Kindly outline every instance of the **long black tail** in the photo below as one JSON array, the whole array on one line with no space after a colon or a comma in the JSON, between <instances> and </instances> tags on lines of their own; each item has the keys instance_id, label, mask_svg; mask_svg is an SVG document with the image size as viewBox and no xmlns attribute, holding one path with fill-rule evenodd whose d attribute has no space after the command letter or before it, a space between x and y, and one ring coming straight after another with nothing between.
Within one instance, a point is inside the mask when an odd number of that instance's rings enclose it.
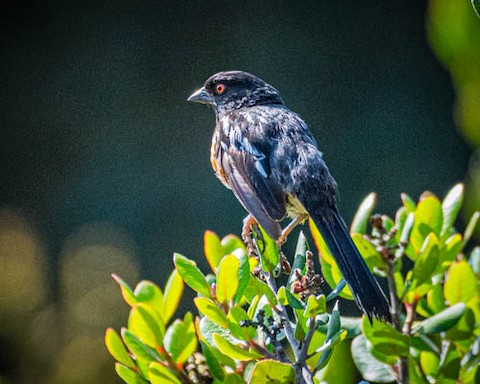
<instances>
[{"instance_id":1,"label":"long black tail","mask_svg":"<svg viewBox=\"0 0 480 384\"><path fill-rule=\"evenodd\" d=\"M313 212L309 212L311 217L316 224L336 262L355 299L357 304L360 308L368 317L371 322L373 317L383 320L391 322L391 318L388 302L381 288L369 270L364 260L357 249L350 236L347 227L339 213L335 210L331 209L327 209L321 214Z\"/></svg>"}]
</instances>

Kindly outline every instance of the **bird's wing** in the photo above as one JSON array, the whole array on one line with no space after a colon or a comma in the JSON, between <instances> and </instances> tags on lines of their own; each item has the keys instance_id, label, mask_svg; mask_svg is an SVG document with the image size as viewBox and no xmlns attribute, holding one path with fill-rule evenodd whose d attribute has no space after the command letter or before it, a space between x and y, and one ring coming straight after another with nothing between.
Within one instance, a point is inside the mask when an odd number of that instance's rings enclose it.
<instances>
[{"instance_id":1,"label":"bird's wing","mask_svg":"<svg viewBox=\"0 0 480 384\"><path fill-rule=\"evenodd\" d=\"M281 234L281 229L279 222L284 218L286 211L284 194L279 184L272 176L268 156L251 143L238 129L227 137L221 138L217 159L221 164L227 183L247 211L252 214L257 221L273 239L278 239Z\"/></svg>"}]
</instances>

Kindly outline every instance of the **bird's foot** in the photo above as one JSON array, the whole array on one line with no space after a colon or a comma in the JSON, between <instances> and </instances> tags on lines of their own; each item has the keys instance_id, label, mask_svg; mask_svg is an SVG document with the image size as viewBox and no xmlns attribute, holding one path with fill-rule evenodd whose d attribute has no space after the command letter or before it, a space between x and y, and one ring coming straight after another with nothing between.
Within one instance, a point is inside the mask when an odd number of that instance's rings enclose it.
<instances>
[{"instance_id":1,"label":"bird's foot","mask_svg":"<svg viewBox=\"0 0 480 384\"><path fill-rule=\"evenodd\" d=\"M280 237L277 241L277 245L280 250L282 248L281 247L285 242L288 236L293 230L297 225L302 223L308 218L308 214L301 214L297 216L284 228Z\"/></svg>"},{"instance_id":2,"label":"bird's foot","mask_svg":"<svg viewBox=\"0 0 480 384\"><path fill-rule=\"evenodd\" d=\"M250 213L243 221L242 231L241 235L244 242L246 246L247 252L247 256L252 257L258 256L256 246L252 234L252 228L258 224L255 219Z\"/></svg>"}]
</instances>

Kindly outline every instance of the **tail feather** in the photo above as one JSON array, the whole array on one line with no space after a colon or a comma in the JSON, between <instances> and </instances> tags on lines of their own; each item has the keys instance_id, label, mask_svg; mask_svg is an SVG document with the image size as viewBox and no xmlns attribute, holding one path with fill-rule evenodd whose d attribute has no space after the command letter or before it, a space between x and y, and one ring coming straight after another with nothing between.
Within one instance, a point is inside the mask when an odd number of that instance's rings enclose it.
<instances>
[{"instance_id":1,"label":"tail feather","mask_svg":"<svg viewBox=\"0 0 480 384\"><path fill-rule=\"evenodd\" d=\"M329 210L321 214L310 214L317 227L321 233L343 276L353 294L357 304L360 308L368 317L371 322L373 317L383 320L391 322L391 318L388 301L385 296L381 288L369 270L364 260L356 247L342 218L338 212L333 210Z\"/></svg>"}]
</instances>

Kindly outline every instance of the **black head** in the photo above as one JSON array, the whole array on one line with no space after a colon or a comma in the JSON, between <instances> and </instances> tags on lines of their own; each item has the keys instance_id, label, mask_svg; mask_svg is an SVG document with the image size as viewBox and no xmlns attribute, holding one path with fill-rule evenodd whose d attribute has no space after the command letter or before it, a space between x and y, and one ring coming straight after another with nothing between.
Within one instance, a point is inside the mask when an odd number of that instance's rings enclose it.
<instances>
[{"instance_id":1,"label":"black head","mask_svg":"<svg viewBox=\"0 0 480 384\"><path fill-rule=\"evenodd\" d=\"M188 101L212 105L217 113L255 105L278 104L284 104L277 89L267 83L261 79L249 73L240 71L229 71L227 72L220 72L207 79L203 87L189 97Z\"/></svg>"}]
</instances>

